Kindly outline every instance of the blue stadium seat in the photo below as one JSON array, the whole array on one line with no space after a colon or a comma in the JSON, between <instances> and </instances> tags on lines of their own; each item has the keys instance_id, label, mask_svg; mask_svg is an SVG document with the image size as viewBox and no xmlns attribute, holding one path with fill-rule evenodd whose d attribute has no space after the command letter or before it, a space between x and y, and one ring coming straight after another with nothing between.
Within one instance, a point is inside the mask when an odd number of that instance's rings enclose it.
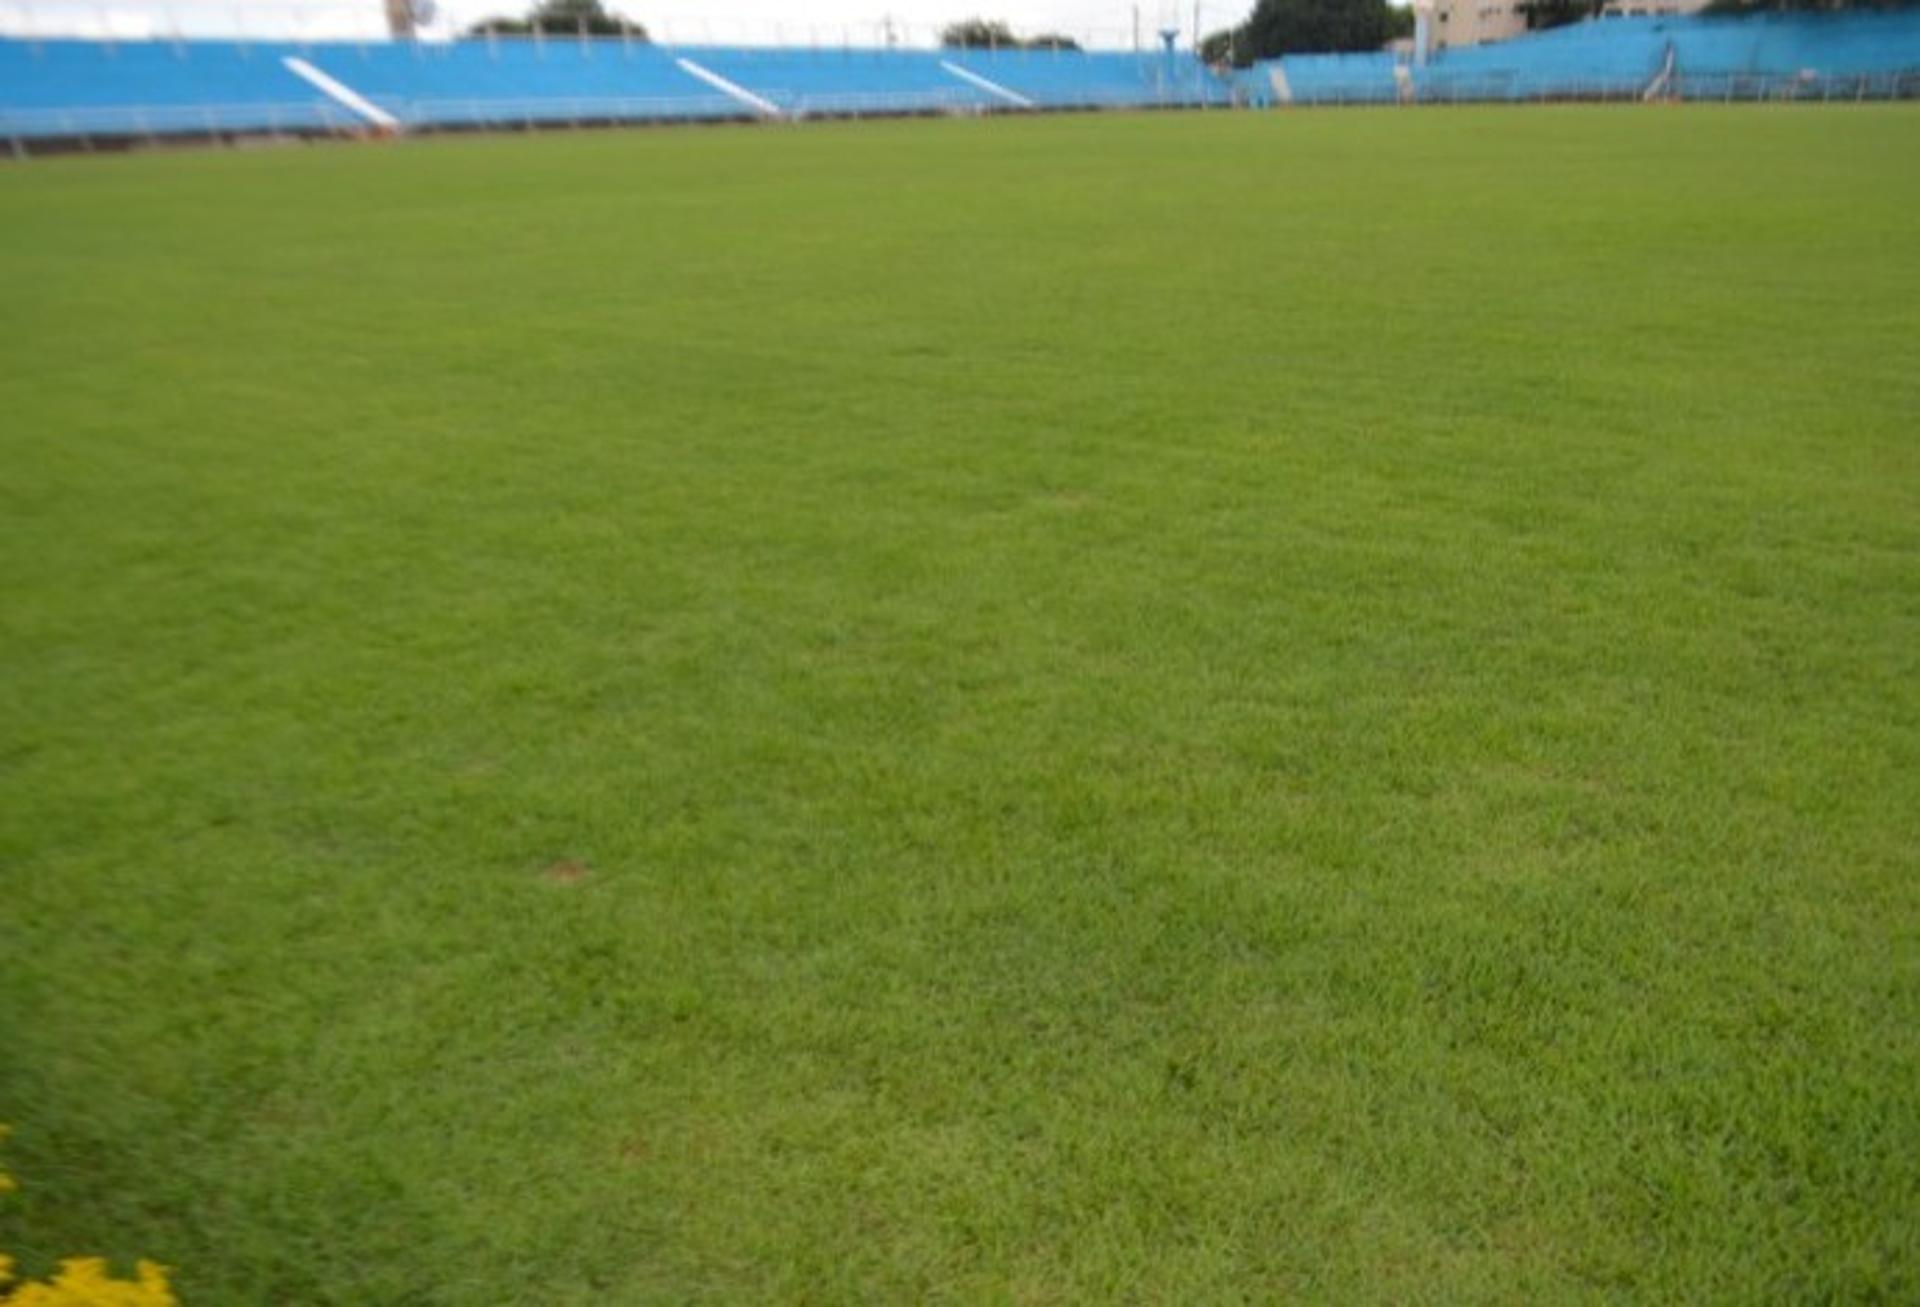
<instances>
[{"instance_id":1,"label":"blue stadium seat","mask_svg":"<svg viewBox=\"0 0 1920 1307\"><path fill-rule=\"evenodd\" d=\"M1365 103L1412 99L1426 102L1635 97L1654 87L1671 56L1673 79L1661 89L1687 97L1742 98L1755 95L1920 94L1920 12L1767 15L1739 18L1628 17L1596 20L1496 43L1437 50L1423 66L1385 53L1289 56L1248 69L1236 78L1242 97L1254 103Z\"/></svg>"},{"instance_id":2,"label":"blue stadium seat","mask_svg":"<svg viewBox=\"0 0 1920 1307\"><path fill-rule=\"evenodd\" d=\"M947 72L934 52L875 49L832 49L694 47L677 49L674 53L724 77L796 115L930 112L978 109L992 105L995 97Z\"/></svg>"},{"instance_id":3,"label":"blue stadium seat","mask_svg":"<svg viewBox=\"0 0 1920 1307\"><path fill-rule=\"evenodd\" d=\"M1498 43L1438 51L1425 67L1413 70L1414 84L1421 99L1525 100L1561 98L1630 98L1641 93L1661 69L1669 42L1658 21L1626 19L1583 23Z\"/></svg>"},{"instance_id":4,"label":"blue stadium seat","mask_svg":"<svg viewBox=\"0 0 1920 1307\"><path fill-rule=\"evenodd\" d=\"M686 74L660 47L614 40L536 39L516 37L446 43L389 43L318 46L308 57L315 66L355 89L408 126L423 127L740 117L752 113L747 106Z\"/></svg>"},{"instance_id":5,"label":"blue stadium seat","mask_svg":"<svg viewBox=\"0 0 1920 1307\"><path fill-rule=\"evenodd\" d=\"M1384 52L1362 54L1293 56L1259 65L1248 72L1249 96L1255 103L1266 103L1277 97L1301 104L1391 103L1399 98L1395 56ZM1279 71L1282 80L1275 81L1274 72Z\"/></svg>"},{"instance_id":6,"label":"blue stadium seat","mask_svg":"<svg viewBox=\"0 0 1920 1307\"><path fill-rule=\"evenodd\" d=\"M1043 108L1138 108L1164 106L1196 106L1227 102L1226 89L1201 65L1189 58L1150 54L1040 50L1000 50L970 49L946 51L943 57L975 74L1011 91Z\"/></svg>"},{"instance_id":7,"label":"blue stadium seat","mask_svg":"<svg viewBox=\"0 0 1920 1307\"><path fill-rule=\"evenodd\" d=\"M0 136L138 136L189 133L326 130L357 125L355 117L287 70L282 61L298 47L266 43L37 41L0 40Z\"/></svg>"},{"instance_id":8,"label":"blue stadium seat","mask_svg":"<svg viewBox=\"0 0 1920 1307\"><path fill-rule=\"evenodd\" d=\"M561 122L738 118L768 111L789 115L969 111L1029 104L1041 108L1129 107L1629 97L1655 89L1689 98L1807 97L1920 95L1920 11L1719 18L1635 17L1597 20L1489 45L1443 49L1423 64L1387 53L1288 56L1222 79L1187 56L1042 50L926 50L661 47L615 39L499 38L443 43L0 40L0 139L357 129L366 121L286 64L300 58L407 127L450 127Z\"/></svg>"},{"instance_id":9,"label":"blue stadium seat","mask_svg":"<svg viewBox=\"0 0 1920 1307\"><path fill-rule=\"evenodd\" d=\"M1689 98L1745 98L1771 96L1852 94L1891 95L1920 93L1920 12L1908 11L1837 14L1772 14L1743 19L1703 18L1671 23L1680 95Z\"/></svg>"}]
</instances>

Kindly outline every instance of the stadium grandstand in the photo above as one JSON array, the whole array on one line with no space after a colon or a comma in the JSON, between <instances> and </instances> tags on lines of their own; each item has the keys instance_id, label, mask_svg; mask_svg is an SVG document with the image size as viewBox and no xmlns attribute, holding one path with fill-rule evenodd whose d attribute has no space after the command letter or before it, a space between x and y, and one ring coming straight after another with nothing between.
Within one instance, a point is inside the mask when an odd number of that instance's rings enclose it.
<instances>
[{"instance_id":1,"label":"stadium grandstand","mask_svg":"<svg viewBox=\"0 0 1920 1307\"><path fill-rule=\"evenodd\" d=\"M30 143L83 137L112 140L191 134L310 133L828 116L976 113L994 110L1181 107L1228 103L1230 87L1192 59L1105 52L675 47L608 39L499 38L456 42L314 43L187 41L0 40L0 130L21 152Z\"/></svg>"},{"instance_id":2,"label":"stadium grandstand","mask_svg":"<svg viewBox=\"0 0 1920 1307\"><path fill-rule=\"evenodd\" d=\"M1658 14L1606 18L1509 40L1361 54L1288 56L1236 71L1210 68L1185 51L682 45L622 37L493 36L449 41L403 40L309 41L0 37L0 135L17 157L39 149L138 143L170 138L388 133L605 124L1027 111L1581 100L1904 98L1920 93L1920 11L1717 18Z\"/></svg>"},{"instance_id":3,"label":"stadium grandstand","mask_svg":"<svg viewBox=\"0 0 1920 1307\"><path fill-rule=\"evenodd\" d=\"M1239 75L1238 98L1254 105L1479 102L1558 100L1681 99L1729 100L1908 98L1920 93L1920 11L1772 14L1738 17L1652 15L1606 18L1500 41L1435 49L1429 54L1376 53L1290 56L1258 64Z\"/></svg>"}]
</instances>

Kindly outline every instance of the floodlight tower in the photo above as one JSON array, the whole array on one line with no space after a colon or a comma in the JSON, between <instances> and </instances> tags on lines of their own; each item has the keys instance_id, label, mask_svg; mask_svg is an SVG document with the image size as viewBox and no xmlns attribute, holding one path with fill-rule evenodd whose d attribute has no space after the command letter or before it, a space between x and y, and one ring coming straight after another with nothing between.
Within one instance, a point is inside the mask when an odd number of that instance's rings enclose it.
<instances>
[{"instance_id":1,"label":"floodlight tower","mask_svg":"<svg viewBox=\"0 0 1920 1307\"><path fill-rule=\"evenodd\" d=\"M1172 98L1178 81L1176 61L1176 47L1181 29L1179 0L1161 0L1155 7L1155 30L1161 45L1160 57L1154 74L1159 84L1160 99L1164 104Z\"/></svg>"},{"instance_id":2,"label":"floodlight tower","mask_svg":"<svg viewBox=\"0 0 1920 1307\"><path fill-rule=\"evenodd\" d=\"M1171 50L1177 41L1183 25L1181 12L1183 7L1179 0L1160 0L1155 7L1155 29L1165 50Z\"/></svg>"},{"instance_id":3,"label":"floodlight tower","mask_svg":"<svg viewBox=\"0 0 1920 1307\"><path fill-rule=\"evenodd\" d=\"M1163 51L1156 74L1159 85L1158 90L1160 102L1164 105L1172 100L1177 82L1176 52L1175 48L1179 33L1178 27L1162 26L1157 33L1162 43Z\"/></svg>"}]
</instances>

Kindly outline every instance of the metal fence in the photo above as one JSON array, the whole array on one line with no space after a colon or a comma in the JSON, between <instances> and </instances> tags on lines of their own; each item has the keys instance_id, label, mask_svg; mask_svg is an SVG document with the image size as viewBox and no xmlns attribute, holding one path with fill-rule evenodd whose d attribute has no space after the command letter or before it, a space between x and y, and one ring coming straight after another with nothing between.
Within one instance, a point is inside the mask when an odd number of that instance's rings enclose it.
<instances>
[{"instance_id":1,"label":"metal fence","mask_svg":"<svg viewBox=\"0 0 1920 1307\"><path fill-rule=\"evenodd\" d=\"M747 105L727 95L676 97L607 97L496 99L423 99L387 106L408 129L418 131L470 127L502 128L753 119L756 115ZM755 91L792 118L971 114L985 107L963 90L883 92L803 93L777 88Z\"/></svg>"},{"instance_id":2,"label":"metal fence","mask_svg":"<svg viewBox=\"0 0 1920 1307\"><path fill-rule=\"evenodd\" d=\"M585 97L573 98L423 99L385 106L411 131L472 128L504 129L747 118L752 116L745 106L728 96L716 95L680 97Z\"/></svg>"},{"instance_id":3,"label":"metal fence","mask_svg":"<svg viewBox=\"0 0 1920 1307\"><path fill-rule=\"evenodd\" d=\"M1648 99L1646 83L1623 80L1575 81L1525 86L1508 79L1451 78L1443 82L1388 89L1377 82L1298 88L1287 101L1166 94L1093 91L1054 104L1042 100L1029 109L982 101L963 89L827 93L773 89L762 93L790 119L1133 109L1234 107L1251 110L1324 107L1574 103L1638 103ZM0 110L0 141L16 159L41 151L129 146L192 138L221 142L250 137L286 138L366 135L367 122L324 98L298 102ZM421 99L381 104L409 132L505 130L752 119L755 113L733 97L717 94L643 98L574 97ZM1677 74L1653 98L1661 102L1750 103L1828 103L1920 99L1920 71L1840 77L1761 77L1743 74Z\"/></svg>"},{"instance_id":4,"label":"metal fence","mask_svg":"<svg viewBox=\"0 0 1920 1307\"><path fill-rule=\"evenodd\" d=\"M1674 96L1687 101L1756 102L1839 102L1920 98L1920 70L1906 72L1835 76L1758 77L1744 74L1674 74Z\"/></svg>"},{"instance_id":5,"label":"metal fence","mask_svg":"<svg viewBox=\"0 0 1920 1307\"><path fill-rule=\"evenodd\" d=\"M1763 76L1747 74L1674 74L1670 82L1649 94L1650 79L1557 80L1552 82L1520 81L1510 77L1449 77L1393 87L1376 81L1295 87L1285 100L1264 96L1240 97L1239 104L1257 108L1285 108L1494 104L1686 102L1764 103L1769 102L1829 103L1920 98L1920 71L1902 73L1841 76Z\"/></svg>"},{"instance_id":6,"label":"metal fence","mask_svg":"<svg viewBox=\"0 0 1920 1307\"><path fill-rule=\"evenodd\" d=\"M154 143L167 139L195 138L218 141L241 137L281 137L354 135L364 133L366 122L343 109L320 99L310 102L141 106L102 106L55 109L0 110L0 136L15 157L26 157L30 150L50 143L82 148L111 144Z\"/></svg>"}]
</instances>

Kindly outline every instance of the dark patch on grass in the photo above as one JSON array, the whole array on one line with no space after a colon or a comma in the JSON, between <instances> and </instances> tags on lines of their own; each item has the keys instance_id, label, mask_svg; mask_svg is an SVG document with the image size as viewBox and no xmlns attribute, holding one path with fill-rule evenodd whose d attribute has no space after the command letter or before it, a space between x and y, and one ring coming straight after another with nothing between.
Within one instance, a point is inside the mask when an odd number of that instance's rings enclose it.
<instances>
[{"instance_id":1,"label":"dark patch on grass","mask_svg":"<svg viewBox=\"0 0 1920 1307\"><path fill-rule=\"evenodd\" d=\"M544 880L554 884L565 885L577 885L587 879L590 874L590 868L583 861L567 859L552 863L545 867L541 873Z\"/></svg>"}]
</instances>

